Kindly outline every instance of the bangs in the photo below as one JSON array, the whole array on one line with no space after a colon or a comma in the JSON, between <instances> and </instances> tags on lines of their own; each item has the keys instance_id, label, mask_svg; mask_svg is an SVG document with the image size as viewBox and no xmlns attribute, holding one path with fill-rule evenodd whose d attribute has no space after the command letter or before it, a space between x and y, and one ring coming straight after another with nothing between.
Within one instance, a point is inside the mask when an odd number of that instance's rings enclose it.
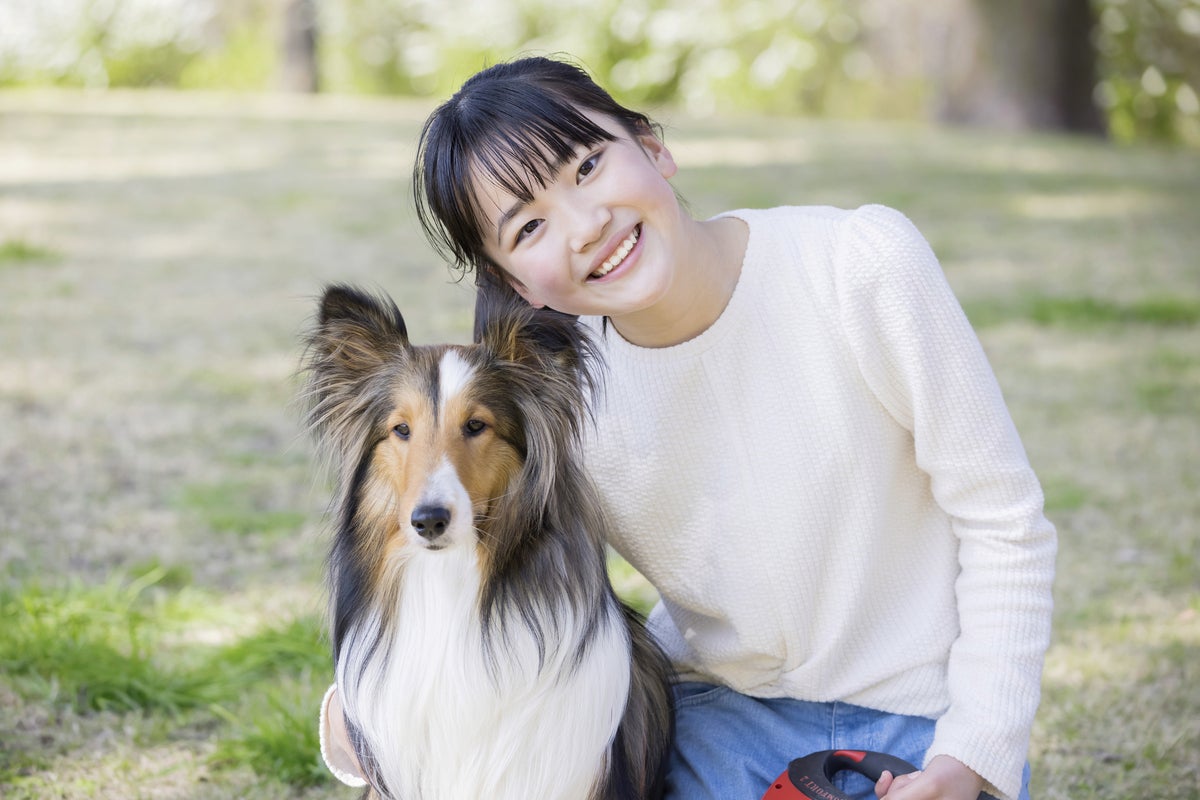
<instances>
[{"instance_id":1,"label":"bangs","mask_svg":"<svg viewBox=\"0 0 1200 800\"><path fill-rule=\"evenodd\" d=\"M514 104L499 103L480 127L478 141L472 157L473 171L523 202L531 202L537 190L546 188L561 167L581 148L588 148L602 141L610 141L616 138L569 103L547 96L534 98L534 108L521 108ZM521 100L529 100L528 94L518 95Z\"/></svg>"},{"instance_id":2,"label":"bangs","mask_svg":"<svg viewBox=\"0 0 1200 800\"><path fill-rule=\"evenodd\" d=\"M460 267L477 266L483 250L483 231L488 215L484 212L476 186L485 179L522 202L531 202L537 192L550 184L560 168L580 149L617 138L613 134L587 117L568 100L550 92L508 91L502 86L494 86L490 92L455 99L432 118L423 139L425 149L418 155L423 168L415 176L414 190L418 213L427 231L436 234L435 246L452 256Z\"/></svg>"}]
</instances>

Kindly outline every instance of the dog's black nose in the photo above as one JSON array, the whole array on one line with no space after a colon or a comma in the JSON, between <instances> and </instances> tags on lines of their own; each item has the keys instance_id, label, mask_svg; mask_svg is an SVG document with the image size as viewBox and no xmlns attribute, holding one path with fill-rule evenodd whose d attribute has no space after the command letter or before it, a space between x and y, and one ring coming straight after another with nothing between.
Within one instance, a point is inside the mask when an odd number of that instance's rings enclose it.
<instances>
[{"instance_id":1,"label":"dog's black nose","mask_svg":"<svg viewBox=\"0 0 1200 800\"><path fill-rule=\"evenodd\" d=\"M442 506L424 505L416 508L413 512L411 518L411 524L418 534L429 541L433 541L444 534L451 518L450 510Z\"/></svg>"}]
</instances>

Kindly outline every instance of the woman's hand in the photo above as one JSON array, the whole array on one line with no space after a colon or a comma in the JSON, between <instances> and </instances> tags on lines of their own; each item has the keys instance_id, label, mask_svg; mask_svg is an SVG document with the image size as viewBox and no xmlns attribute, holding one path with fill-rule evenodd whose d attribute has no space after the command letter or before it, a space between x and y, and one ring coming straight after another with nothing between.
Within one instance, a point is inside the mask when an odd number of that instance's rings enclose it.
<instances>
[{"instance_id":1,"label":"woman's hand","mask_svg":"<svg viewBox=\"0 0 1200 800\"><path fill-rule=\"evenodd\" d=\"M925 769L896 777L886 770L875 786L876 795L887 800L976 800L983 788L983 779L976 773L952 757L941 755L934 757Z\"/></svg>"}]
</instances>

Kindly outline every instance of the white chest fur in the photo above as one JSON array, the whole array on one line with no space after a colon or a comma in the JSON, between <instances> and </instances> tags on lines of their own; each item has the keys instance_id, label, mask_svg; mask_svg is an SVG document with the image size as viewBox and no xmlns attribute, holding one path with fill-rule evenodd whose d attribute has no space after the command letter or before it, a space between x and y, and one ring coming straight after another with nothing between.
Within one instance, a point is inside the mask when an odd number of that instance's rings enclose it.
<instances>
[{"instance_id":1,"label":"white chest fur","mask_svg":"<svg viewBox=\"0 0 1200 800\"><path fill-rule=\"evenodd\" d=\"M336 674L349 718L362 729L388 789L396 800L460 800L481 796L496 800L586 800L602 771L610 744L623 714L629 687L630 642L617 607L609 607L578 661L578 643L587 621L567 619L541 661L536 638L517 618L508 622L505 638L495 637L490 660L485 653L477 604L480 582L472 550L453 548L447 552L423 554L407 563L394 628L372 651L380 618L367 619L348 634Z\"/></svg>"}]
</instances>

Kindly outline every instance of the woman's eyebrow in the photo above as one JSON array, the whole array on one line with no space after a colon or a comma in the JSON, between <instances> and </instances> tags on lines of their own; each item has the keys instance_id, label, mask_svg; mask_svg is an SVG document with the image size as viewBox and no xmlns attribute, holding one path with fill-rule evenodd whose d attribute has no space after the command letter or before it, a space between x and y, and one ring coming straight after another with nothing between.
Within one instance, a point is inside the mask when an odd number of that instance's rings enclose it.
<instances>
[{"instance_id":1,"label":"woman's eyebrow","mask_svg":"<svg viewBox=\"0 0 1200 800\"><path fill-rule=\"evenodd\" d=\"M501 244L503 230L509 221L526 207L527 203L523 200L519 200L500 216L497 222L497 245Z\"/></svg>"}]
</instances>

